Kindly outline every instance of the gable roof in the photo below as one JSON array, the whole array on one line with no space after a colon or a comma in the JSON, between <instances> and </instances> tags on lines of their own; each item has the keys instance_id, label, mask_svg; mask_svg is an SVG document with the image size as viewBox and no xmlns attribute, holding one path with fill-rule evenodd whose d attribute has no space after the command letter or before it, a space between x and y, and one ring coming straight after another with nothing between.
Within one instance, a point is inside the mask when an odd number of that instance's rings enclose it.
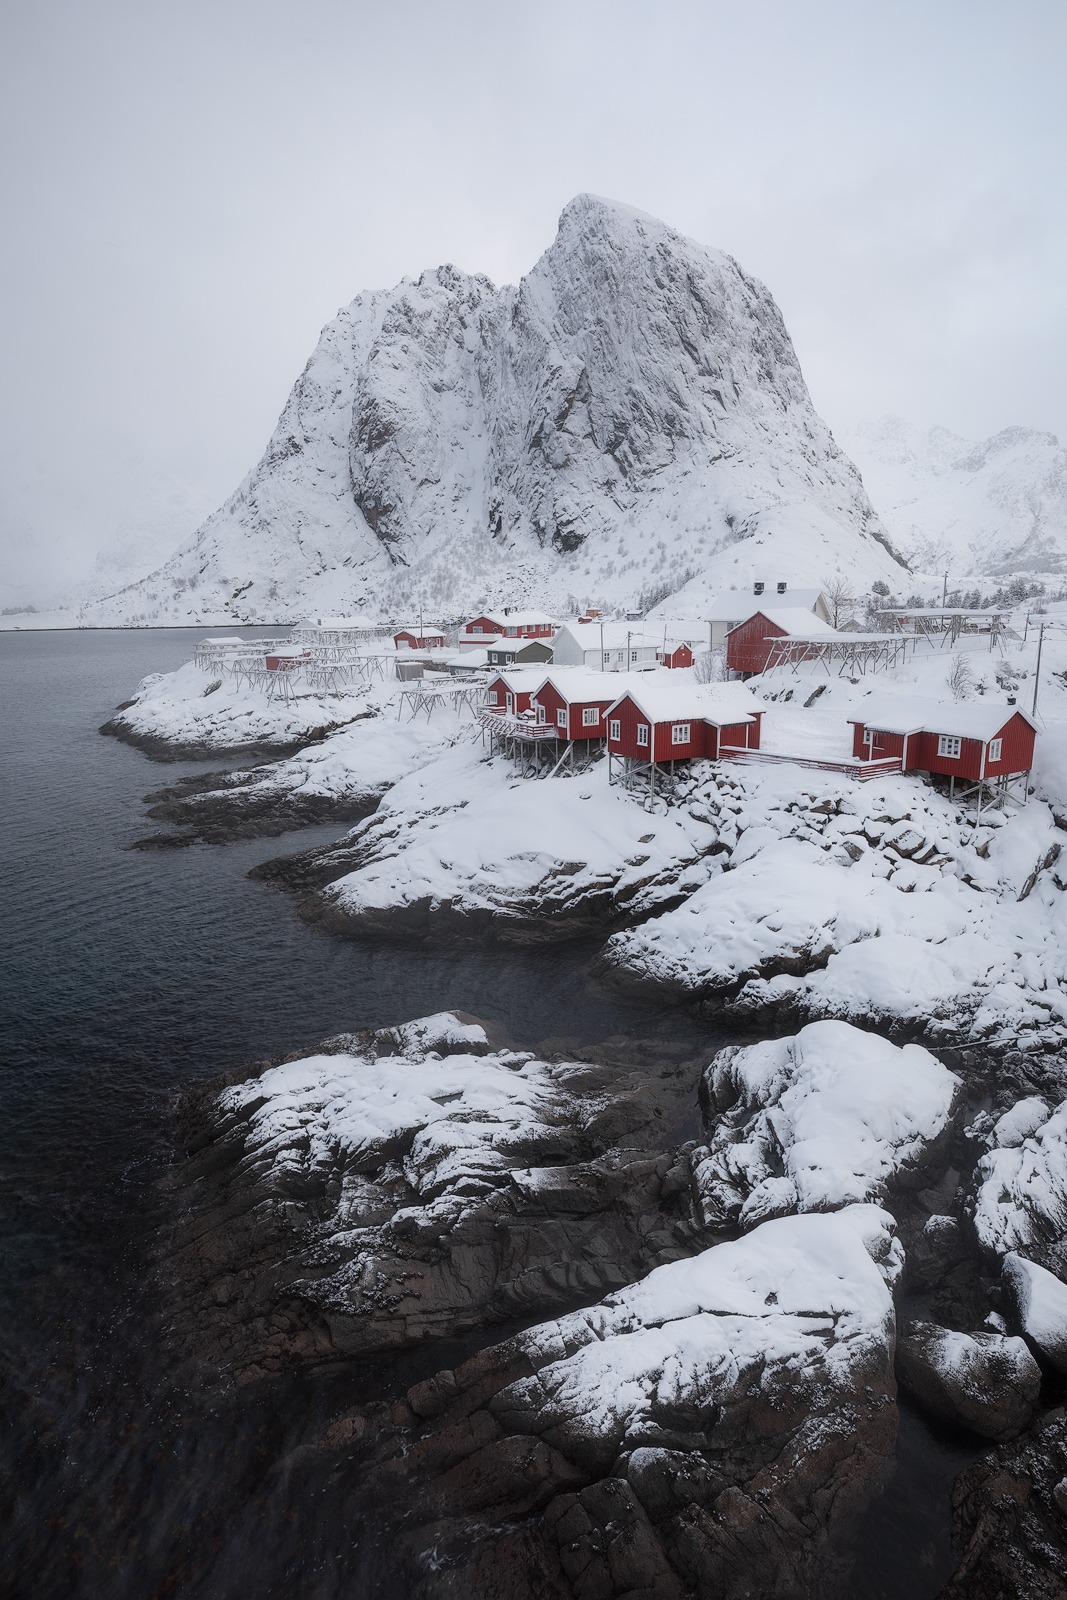
<instances>
[{"instance_id":1,"label":"gable roof","mask_svg":"<svg viewBox=\"0 0 1067 1600\"><path fill-rule=\"evenodd\" d=\"M555 627L555 622L546 612L532 610L512 610L505 614L503 611L484 611L471 618L470 621L476 621L483 618L504 627L512 627L536 625L547 625Z\"/></svg>"},{"instance_id":2,"label":"gable roof","mask_svg":"<svg viewBox=\"0 0 1067 1600\"><path fill-rule=\"evenodd\" d=\"M585 650L600 651L602 636L604 651L626 649L628 641L630 648L659 650L664 647L664 629L653 624L620 622L614 621L601 623L594 619L588 622L569 621L562 624L560 631L566 631ZM666 642L668 651L688 641L673 635L668 631Z\"/></svg>"},{"instance_id":3,"label":"gable roof","mask_svg":"<svg viewBox=\"0 0 1067 1600\"><path fill-rule=\"evenodd\" d=\"M755 615L761 615L775 626L781 628L786 634L807 640L820 638L835 639L841 637L840 633L808 609L793 606L787 607L757 605L744 616L744 622L749 622Z\"/></svg>"},{"instance_id":4,"label":"gable roof","mask_svg":"<svg viewBox=\"0 0 1067 1600\"><path fill-rule=\"evenodd\" d=\"M702 720L718 726L754 721L763 709L752 692L743 683L697 684L673 684L665 681L666 675L651 682L640 681L627 686L619 696L615 704L628 696L642 713L653 723L683 720Z\"/></svg>"},{"instance_id":5,"label":"gable roof","mask_svg":"<svg viewBox=\"0 0 1067 1600\"><path fill-rule=\"evenodd\" d=\"M903 734L923 731L975 739L985 742L994 737L1014 715L1020 715L1037 732L1038 724L1035 718L1018 706L1010 706L1003 702L945 702L905 696L871 695L862 708L862 714L848 716L849 723L860 723L878 731Z\"/></svg>"},{"instance_id":6,"label":"gable roof","mask_svg":"<svg viewBox=\"0 0 1067 1600\"><path fill-rule=\"evenodd\" d=\"M569 703L585 702L612 703L632 684L644 683L656 673L615 673L603 671L583 665L556 666L547 671L542 667L537 693L548 683Z\"/></svg>"}]
</instances>

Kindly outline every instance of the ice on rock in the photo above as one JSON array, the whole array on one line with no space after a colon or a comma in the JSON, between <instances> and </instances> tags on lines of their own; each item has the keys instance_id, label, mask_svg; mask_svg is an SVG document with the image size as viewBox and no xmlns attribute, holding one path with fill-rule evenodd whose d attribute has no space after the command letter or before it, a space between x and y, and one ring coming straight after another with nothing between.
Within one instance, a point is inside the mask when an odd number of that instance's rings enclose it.
<instances>
[{"instance_id":1,"label":"ice on rock","mask_svg":"<svg viewBox=\"0 0 1067 1600\"><path fill-rule=\"evenodd\" d=\"M942 1155L962 1098L962 1083L922 1046L900 1046L839 1021L809 1024L795 1036L720 1051L704 1074L701 1097L714 1130L706 1150L693 1151L693 1183L706 1227L722 1226L738 1221L747 1230L773 1216L795 1212L830 1211L857 1202L881 1200L895 1187L920 1184Z\"/></svg>"},{"instance_id":2,"label":"ice on rock","mask_svg":"<svg viewBox=\"0 0 1067 1600\"><path fill-rule=\"evenodd\" d=\"M973 1202L974 1224L980 1246L995 1260L1016 1251L1062 1275L1067 1275L1067 1102L1019 1142L992 1149L978 1161L975 1175L976 1191Z\"/></svg>"}]
</instances>

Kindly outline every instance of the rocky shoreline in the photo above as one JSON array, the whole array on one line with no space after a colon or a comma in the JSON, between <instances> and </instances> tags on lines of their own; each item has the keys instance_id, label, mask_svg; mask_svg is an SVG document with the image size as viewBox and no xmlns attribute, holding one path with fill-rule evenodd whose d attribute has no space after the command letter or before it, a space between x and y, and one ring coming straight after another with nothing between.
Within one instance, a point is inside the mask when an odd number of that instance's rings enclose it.
<instances>
[{"instance_id":1,"label":"rocky shoreline","mask_svg":"<svg viewBox=\"0 0 1067 1600\"><path fill-rule=\"evenodd\" d=\"M527 1329L417 1383L402 1400L344 1407L304 1450L348 1515L377 1530L373 1593L517 1600L706 1596L832 1594L848 1573L847 1532L893 1461L898 1384L928 1416L997 1446L958 1480L954 1517L963 1562L945 1600L1053 1594L1067 1565L1066 1435L1056 1405L1067 1392L1067 1291L1032 1256L1025 1293L1009 1247L1040 1239L1046 1262L1067 1239L1067 1130L1044 1103L989 1111L995 1064L984 1059L953 1072L920 1045L898 1046L840 1021L695 1058L680 1047L619 1036L590 1048L551 1038L523 1051L473 1016L448 1013L327 1041L313 1054L241 1068L183 1095L175 1121L182 1155L161 1188L168 1216L155 1247L163 1348L186 1382L261 1395L292 1375L349 1372L455 1341L523 1317ZM1041 1272L1064 1296L1058 1345Z\"/></svg>"}]
</instances>

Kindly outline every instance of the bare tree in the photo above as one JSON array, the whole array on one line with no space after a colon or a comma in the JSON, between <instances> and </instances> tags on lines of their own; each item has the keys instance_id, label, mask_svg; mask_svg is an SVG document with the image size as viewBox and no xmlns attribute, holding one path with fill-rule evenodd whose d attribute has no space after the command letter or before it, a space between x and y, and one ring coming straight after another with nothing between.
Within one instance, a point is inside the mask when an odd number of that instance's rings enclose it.
<instances>
[{"instance_id":1,"label":"bare tree","mask_svg":"<svg viewBox=\"0 0 1067 1600\"><path fill-rule=\"evenodd\" d=\"M973 685L974 680L971 664L963 654L957 654L952 660L952 667L945 681L955 701L960 701L966 699Z\"/></svg>"},{"instance_id":2,"label":"bare tree","mask_svg":"<svg viewBox=\"0 0 1067 1600\"><path fill-rule=\"evenodd\" d=\"M694 662L694 672L697 683L705 684L725 681L727 676L726 657L725 648L706 650L697 655Z\"/></svg>"},{"instance_id":3,"label":"bare tree","mask_svg":"<svg viewBox=\"0 0 1067 1600\"><path fill-rule=\"evenodd\" d=\"M858 603L857 597L852 593L849 585L843 577L837 575L823 580L822 593L830 613L830 625L836 629L844 622L852 620L852 611Z\"/></svg>"}]
</instances>

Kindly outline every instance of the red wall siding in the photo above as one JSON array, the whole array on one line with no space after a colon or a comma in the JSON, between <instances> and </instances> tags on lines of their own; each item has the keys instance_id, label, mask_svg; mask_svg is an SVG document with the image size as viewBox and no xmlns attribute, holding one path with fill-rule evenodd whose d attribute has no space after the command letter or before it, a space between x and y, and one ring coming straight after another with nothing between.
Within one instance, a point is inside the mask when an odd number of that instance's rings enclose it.
<instances>
[{"instance_id":1,"label":"red wall siding","mask_svg":"<svg viewBox=\"0 0 1067 1600\"><path fill-rule=\"evenodd\" d=\"M664 657L664 664L667 668L674 669L692 667L694 658L688 645L682 644L672 652L668 652Z\"/></svg>"},{"instance_id":2,"label":"red wall siding","mask_svg":"<svg viewBox=\"0 0 1067 1600\"><path fill-rule=\"evenodd\" d=\"M987 759L986 776L999 776L1009 773L1029 771L1033 764L1036 734L1032 726L1019 713L1013 713L998 734L1003 740L1002 759L997 763L990 763Z\"/></svg>"},{"instance_id":3,"label":"red wall siding","mask_svg":"<svg viewBox=\"0 0 1067 1600\"><path fill-rule=\"evenodd\" d=\"M719 737L720 747L744 747L758 749L760 745L761 712L754 723L747 723L725 726L721 729Z\"/></svg>"},{"instance_id":4,"label":"red wall siding","mask_svg":"<svg viewBox=\"0 0 1067 1600\"><path fill-rule=\"evenodd\" d=\"M766 641L766 636L785 637L785 630L772 624L762 613L758 612L727 634L727 665L730 670L743 672L758 673L765 667L770 648Z\"/></svg>"},{"instance_id":5,"label":"red wall siding","mask_svg":"<svg viewBox=\"0 0 1067 1600\"><path fill-rule=\"evenodd\" d=\"M982 741L963 738L959 758L938 755L939 734L921 731L907 736L907 770L923 770L975 781L982 775ZM1035 731L1023 717L1014 712L995 737L1002 738L1002 753L1000 762L986 761L984 775L988 778L1030 770L1033 763ZM904 755L905 735L881 732L874 728L872 747L863 743L864 723L854 724L853 755L859 759L878 759Z\"/></svg>"},{"instance_id":6,"label":"red wall siding","mask_svg":"<svg viewBox=\"0 0 1067 1600\"><path fill-rule=\"evenodd\" d=\"M536 698L546 707L546 720L548 724L559 727L560 735L572 739L602 739L607 737L607 726L606 711L615 696L609 693L598 700L569 700L551 684L546 684ZM582 712L587 708L600 710L600 719L598 723L588 726L583 724ZM565 726L558 725L557 712L561 708L568 711L568 720Z\"/></svg>"},{"instance_id":7,"label":"red wall siding","mask_svg":"<svg viewBox=\"0 0 1067 1600\"><path fill-rule=\"evenodd\" d=\"M618 719L621 725L619 741L609 739L608 748L611 753L647 760L651 758L651 746L638 746L636 729L639 723L647 723L647 719L639 711L627 694L610 713L610 720Z\"/></svg>"},{"instance_id":8,"label":"red wall siding","mask_svg":"<svg viewBox=\"0 0 1067 1600\"><path fill-rule=\"evenodd\" d=\"M656 761L665 761L705 756L707 726L702 720L682 717L678 718L657 723L654 728L655 756ZM686 744L673 744L672 739L672 728L675 721L689 723L690 739Z\"/></svg>"},{"instance_id":9,"label":"red wall siding","mask_svg":"<svg viewBox=\"0 0 1067 1600\"><path fill-rule=\"evenodd\" d=\"M495 709L508 714L507 693L513 693L514 701L510 714L516 715L530 708L531 690L527 689L519 692L511 690L503 678L498 676L490 680L488 687L490 694L495 690L497 694L497 700L494 708L490 701L490 709Z\"/></svg>"},{"instance_id":10,"label":"red wall siding","mask_svg":"<svg viewBox=\"0 0 1067 1600\"><path fill-rule=\"evenodd\" d=\"M502 631L500 625L483 616L471 619L465 626L464 635L472 635L475 627L481 627L481 634L477 637L483 637L492 634L498 634Z\"/></svg>"}]
</instances>

